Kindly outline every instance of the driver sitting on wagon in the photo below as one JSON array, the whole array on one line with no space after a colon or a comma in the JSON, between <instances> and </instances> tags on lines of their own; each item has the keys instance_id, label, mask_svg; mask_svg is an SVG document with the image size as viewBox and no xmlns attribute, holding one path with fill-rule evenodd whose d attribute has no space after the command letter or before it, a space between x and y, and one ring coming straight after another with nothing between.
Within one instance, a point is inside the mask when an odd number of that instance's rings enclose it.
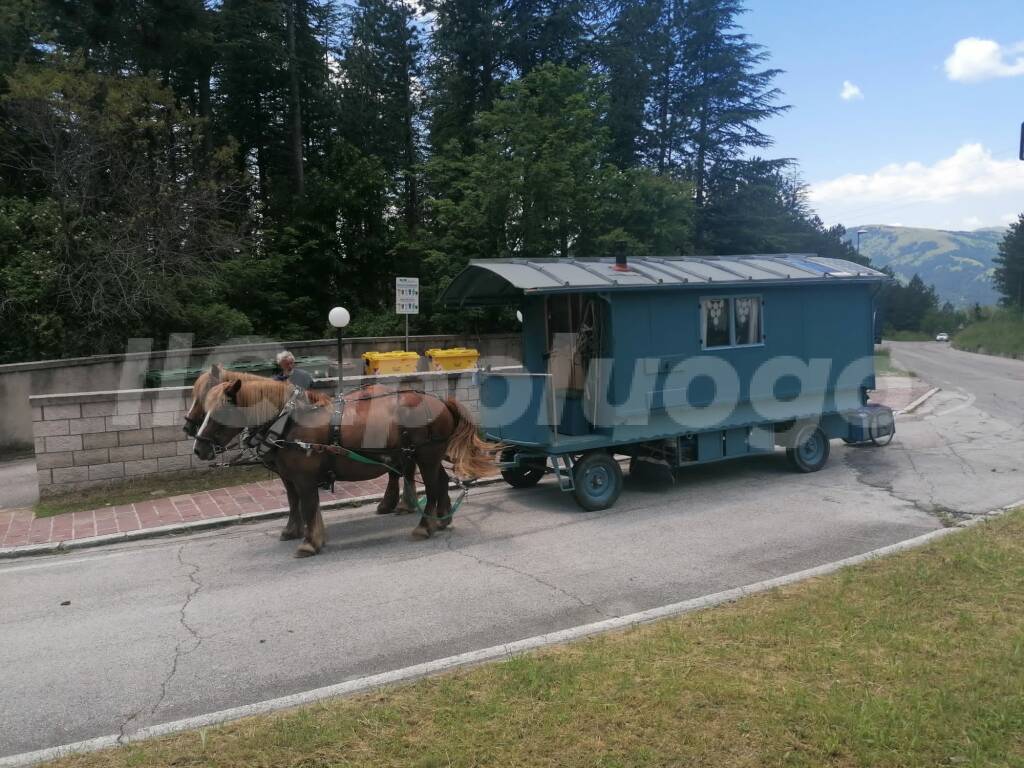
<instances>
[{"instance_id":1,"label":"driver sitting on wagon","mask_svg":"<svg viewBox=\"0 0 1024 768\"><path fill-rule=\"evenodd\" d=\"M277 354L276 359L280 372L274 375L274 379L280 381L288 381L295 386L301 389L306 390L311 388L313 384L313 377L307 372L299 368L295 367L295 360L294 355L285 349Z\"/></svg>"}]
</instances>

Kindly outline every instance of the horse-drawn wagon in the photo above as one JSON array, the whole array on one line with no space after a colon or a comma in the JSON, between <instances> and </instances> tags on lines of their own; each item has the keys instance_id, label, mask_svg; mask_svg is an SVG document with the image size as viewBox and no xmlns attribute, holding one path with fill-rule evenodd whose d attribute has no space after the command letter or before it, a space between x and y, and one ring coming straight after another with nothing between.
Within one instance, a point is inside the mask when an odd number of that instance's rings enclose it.
<instances>
[{"instance_id":1,"label":"horse-drawn wagon","mask_svg":"<svg viewBox=\"0 0 1024 768\"><path fill-rule=\"evenodd\" d=\"M517 305L522 317L523 371L480 371L480 422L487 436L507 446L502 458L502 474L512 486L534 486L550 470L585 509L605 509L615 502L623 484L618 456L629 456L633 467L648 463L672 468L772 452L781 445L793 467L806 473L820 469L828 459L830 439L882 442L894 432L891 410L868 404L868 391L874 388L873 343L874 294L888 276L855 263L800 254L731 257L604 259L494 259L474 261L445 289L444 302L454 306Z\"/></svg>"}]
</instances>

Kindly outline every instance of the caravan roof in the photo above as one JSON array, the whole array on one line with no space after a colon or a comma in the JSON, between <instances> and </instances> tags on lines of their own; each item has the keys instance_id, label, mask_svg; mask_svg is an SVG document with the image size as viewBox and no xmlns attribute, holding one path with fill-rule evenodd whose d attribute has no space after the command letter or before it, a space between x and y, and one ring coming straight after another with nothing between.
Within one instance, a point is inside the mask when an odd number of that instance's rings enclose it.
<instances>
[{"instance_id":1,"label":"caravan roof","mask_svg":"<svg viewBox=\"0 0 1024 768\"><path fill-rule=\"evenodd\" d=\"M713 286L832 283L839 282L876 282L890 279L884 273L850 261L818 257L812 254L771 254L763 255L701 257L638 257L628 260L628 271L616 271L614 258L487 259L471 261L446 289L442 298L446 304L460 306L507 304L515 302L524 294L532 294L680 289Z\"/></svg>"}]
</instances>

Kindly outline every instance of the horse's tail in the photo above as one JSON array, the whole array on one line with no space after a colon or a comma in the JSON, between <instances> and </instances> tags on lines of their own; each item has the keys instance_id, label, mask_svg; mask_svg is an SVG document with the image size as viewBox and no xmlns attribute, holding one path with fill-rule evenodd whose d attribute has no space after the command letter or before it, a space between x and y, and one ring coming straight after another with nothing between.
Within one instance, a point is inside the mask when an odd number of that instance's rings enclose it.
<instances>
[{"instance_id":1,"label":"horse's tail","mask_svg":"<svg viewBox=\"0 0 1024 768\"><path fill-rule=\"evenodd\" d=\"M482 476L495 469L496 454L501 448L500 443L488 442L479 436L478 429L471 415L462 404L450 397L443 401L455 420L455 428L448 441L446 453L447 457L452 463L455 474L462 478L476 478Z\"/></svg>"}]
</instances>

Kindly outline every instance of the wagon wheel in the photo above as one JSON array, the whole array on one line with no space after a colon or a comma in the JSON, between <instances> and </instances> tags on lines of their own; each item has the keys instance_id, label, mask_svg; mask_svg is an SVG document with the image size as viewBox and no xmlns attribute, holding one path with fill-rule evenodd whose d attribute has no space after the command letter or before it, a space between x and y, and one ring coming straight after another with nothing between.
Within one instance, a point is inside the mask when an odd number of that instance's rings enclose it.
<instances>
[{"instance_id":1,"label":"wagon wheel","mask_svg":"<svg viewBox=\"0 0 1024 768\"><path fill-rule=\"evenodd\" d=\"M808 473L820 470L827 462L830 452L830 443L824 432L818 427L814 425L806 425L800 429L793 443L793 447L787 448L786 453L788 461L798 471Z\"/></svg>"},{"instance_id":2,"label":"wagon wheel","mask_svg":"<svg viewBox=\"0 0 1024 768\"><path fill-rule=\"evenodd\" d=\"M584 455L573 467L574 496L578 504L587 511L596 511L606 509L612 506L620 495L624 483L621 468L612 455L604 451L594 451Z\"/></svg>"},{"instance_id":3,"label":"wagon wheel","mask_svg":"<svg viewBox=\"0 0 1024 768\"><path fill-rule=\"evenodd\" d=\"M540 461L530 461L515 466L502 469L501 476L509 485L515 488L527 488L535 486L543 477L546 471L544 463ZM515 455L514 449L507 449L501 453L501 462L511 462Z\"/></svg>"}]
</instances>

